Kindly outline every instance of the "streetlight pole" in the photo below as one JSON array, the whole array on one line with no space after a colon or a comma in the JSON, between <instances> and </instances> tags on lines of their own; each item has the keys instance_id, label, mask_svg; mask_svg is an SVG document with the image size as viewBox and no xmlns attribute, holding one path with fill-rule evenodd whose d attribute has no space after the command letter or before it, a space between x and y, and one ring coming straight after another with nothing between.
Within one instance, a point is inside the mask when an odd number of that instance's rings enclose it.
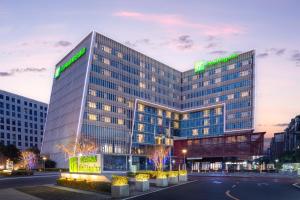
<instances>
[{"instance_id":1,"label":"streetlight pole","mask_svg":"<svg viewBox=\"0 0 300 200\"><path fill-rule=\"evenodd\" d=\"M186 170L186 159L185 154L186 156L187 150L186 149L182 149L182 151L184 158L184 170Z\"/></svg>"},{"instance_id":2,"label":"streetlight pole","mask_svg":"<svg viewBox=\"0 0 300 200\"><path fill-rule=\"evenodd\" d=\"M43 159L43 163L44 171L45 173L45 162L47 159L45 156L41 159Z\"/></svg>"}]
</instances>

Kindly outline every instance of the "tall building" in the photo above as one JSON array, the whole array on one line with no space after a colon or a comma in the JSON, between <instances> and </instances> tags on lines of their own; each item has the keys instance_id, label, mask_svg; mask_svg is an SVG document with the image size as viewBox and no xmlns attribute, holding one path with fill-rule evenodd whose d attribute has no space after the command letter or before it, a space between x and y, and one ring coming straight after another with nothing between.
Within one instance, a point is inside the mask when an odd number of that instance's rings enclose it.
<instances>
[{"instance_id":1,"label":"tall building","mask_svg":"<svg viewBox=\"0 0 300 200\"><path fill-rule=\"evenodd\" d=\"M129 167L125 164L129 161L139 169L145 169L149 164L147 157L155 145L162 145L172 148L174 143L174 137L183 139L204 138L248 131L253 131L254 109L254 80L255 52L251 51L240 54L233 54L227 57L207 62L202 61L196 62L195 68L187 71L181 72L98 33L92 32L56 65L42 151L56 161L59 167L66 167L66 157L56 146L60 144L75 143L83 138L95 140L99 146L99 150L104 156L104 170L125 170Z\"/></svg>"},{"instance_id":2,"label":"tall building","mask_svg":"<svg viewBox=\"0 0 300 200\"><path fill-rule=\"evenodd\" d=\"M271 140L270 145L270 155L271 159L275 160L281 157L284 152L284 138L285 132L281 132L277 133L274 133L274 135Z\"/></svg>"},{"instance_id":3,"label":"tall building","mask_svg":"<svg viewBox=\"0 0 300 200\"><path fill-rule=\"evenodd\" d=\"M285 152L289 151L293 151L297 149L300 149L300 115L299 115L292 119L288 126L285 130L284 139L284 150Z\"/></svg>"},{"instance_id":4,"label":"tall building","mask_svg":"<svg viewBox=\"0 0 300 200\"><path fill-rule=\"evenodd\" d=\"M47 104L28 98L1 90L0 91L0 142L5 145L13 144L18 148L22 150L27 149L31 147L36 147L40 149L42 142L45 120L46 122L47 108Z\"/></svg>"}]
</instances>

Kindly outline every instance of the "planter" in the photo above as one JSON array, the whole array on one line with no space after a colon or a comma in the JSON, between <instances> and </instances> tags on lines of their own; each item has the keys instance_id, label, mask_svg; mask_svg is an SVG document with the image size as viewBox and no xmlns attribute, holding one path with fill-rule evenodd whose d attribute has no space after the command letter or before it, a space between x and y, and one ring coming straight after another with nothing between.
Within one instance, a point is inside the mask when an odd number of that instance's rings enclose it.
<instances>
[{"instance_id":1,"label":"planter","mask_svg":"<svg viewBox=\"0 0 300 200\"><path fill-rule=\"evenodd\" d=\"M157 178L156 181L156 186L161 187L167 187L168 186L168 182L167 178Z\"/></svg>"},{"instance_id":2,"label":"planter","mask_svg":"<svg viewBox=\"0 0 300 200\"><path fill-rule=\"evenodd\" d=\"M136 181L135 184L135 189L138 191L142 191L142 192L150 190L149 189L149 181L148 180L146 181Z\"/></svg>"},{"instance_id":3,"label":"planter","mask_svg":"<svg viewBox=\"0 0 300 200\"><path fill-rule=\"evenodd\" d=\"M187 175L179 175L179 182L186 182L187 180Z\"/></svg>"},{"instance_id":4,"label":"planter","mask_svg":"<svg viewBox=\"0 0 300 200\"><path fill-rule=\"evenodd\" d=\"M117 198L130 196L129 195L129 185L123 185L119 186L111 186L111 194L113 198Z\"/></svg>"},{"instance_id":5,"label":"planter","mask_svg":"<svg viewBox=\"0 0 300 200\"><path fill-rule=\"evenodd\" d=\"M178 184L178 177L177 176L175 177L168 177L168 184L170 185L174 185Z\"/></svg>"}]
</instances>

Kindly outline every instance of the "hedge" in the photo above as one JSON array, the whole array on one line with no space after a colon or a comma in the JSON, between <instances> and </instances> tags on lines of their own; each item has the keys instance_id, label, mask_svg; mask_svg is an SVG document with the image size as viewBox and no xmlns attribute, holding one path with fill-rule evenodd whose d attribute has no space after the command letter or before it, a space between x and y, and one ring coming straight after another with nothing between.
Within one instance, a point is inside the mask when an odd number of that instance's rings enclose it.
<instances>
[{"instance_id":1,"label":"hedge","mask_svg":"<svg viewBox=\"0 0 300 200\"><path fill-rule=\"evenodd\" d=\"M59 178L61 179L57 179L57 184L61 186L67 187L84 190L94 191L99 192L103 192L110 193L111 191L111 183L107 182L94 181L76 180L67 179L63 178Z\"/></svg>"}]
</instances>

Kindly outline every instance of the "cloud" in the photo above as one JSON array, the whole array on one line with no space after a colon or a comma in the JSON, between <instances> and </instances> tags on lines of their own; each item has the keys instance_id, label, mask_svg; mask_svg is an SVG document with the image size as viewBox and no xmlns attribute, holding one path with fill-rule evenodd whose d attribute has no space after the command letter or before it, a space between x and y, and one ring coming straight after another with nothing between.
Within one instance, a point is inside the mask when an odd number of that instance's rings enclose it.
<instances>
[{"instance_id":1,"label":"cloud","mask_svg":"<svg viewBox=\"0 0 300 200\"><path fill-rule=\"evenodd\" d=\"M279 48L281 49L275 48L271 48L266 51L268 52L279 56L284 54L286 50L285 48Z\"/></svg>"},{"instance_id":2,"label":"cloud","mask_svg":"<svg viewBox=\"0 0 300 200\"><path fill-rule=\"evenodd\" d=\"M62 40L61 40L55 43L56 48L57 47L63 47L70 46L72 43L68 41Z\"/></svg>"},{"instance_id":3,"label":"cloud","mask_svg":"<svg viewBox=\"0 0 300 200\"><path fill-rule=\"evenodd\" d=\"M257 56L255 57L260 58L264 58L270 55L269 54L269 53L264 52L266 53L261 53L257 54Z\"/></svg>"},{"instance_id":4,"label":"cloud","mask_svg":"<svg viewBox=\"0 0 300 200\"><path fill-rule=\"evenodd\" d=\"M285 127L289 125L289 123L277 123L279 124L274 124L274 126L283 127Z\"/></svg>"},{"instance_id":5,"label":"cloud","mask_svg":"<svg viewBox=\"0 0 300 200\"><path fill-rule=\"evenodd\" d=\"M149 40L151 39L145 38L143 39L137 40L132 42L130 41L125 41L125 45L132 47L135 47L142 44L143 45L150 45L153 43Z\"/></svg>"},{"instance_id":6,"label":"cloud","mask_svg":"<svg viewBox=\"0 0 300 200\"><path fill-rule=\"evenodd\" d=\"M222 55L227 53L227 51L222 50L219 50L215 51L211 51L210 54L217 54Z\"/></svg>"},{"instance_id":7,"label":"cloud","mask_svg":"<svg viewBox=\"0 0 300 200\"><path fill-rule=\"evenodd\" d=\"M32 67L29 67L25 68L14 68L9 71L4 72L0 72L0 77L5 77L12 76L18 73L30 72L33 73L38 73L46 71L46 68L38 68Z\"/></svg>"},{"instance_id":8,"label":"cloud","mask_svg":"<svg viewBox=\"0 0 300 200\"><path fill-rule=\"evenodd\" d=\"M182 35L178 37L175 41L177 44L176 47L182 50L191 49L193 47L194 43L190 36L188 35Z\"/></svg>"},{"instance_id":9,"label":"cloud","mask_svg":"<svg viewBox=\"0 0 300 200\"><path fill-rule=\"evenodd\" d=\"M204 47L208 49L216 47L218 45L215 43L210 43L206 46Z\"/></svg>"},{"instance_id":10,"label":"cloud","mask_svg":"<svg viewBox=\"0 0 300 200\"><path fill-rule=\"evenodd\" d=\"M191 28L200 33L202 33L211 37L211 38L216 36L233 35L244 33L244 29L239 26L228 24L222 24L210 25L202 23L198 23L190 21L179 15L169 14L156 14L150 13L152 14L138 12L126 11L122 11L118 12L112 14L118 17L126 18L138 21L154 23L162 26L167 28L171 27L180 28Z\"/></svg>"},{"instance_id":11,"label":"cloud","mask_svg":"<svg viewBox=\"0 0 300 200\"><path fill-rule=\"evenodd\" d=\"M296 62L296 66L300 66L300 51L294 51L294 52L291 57L291 60L295 62Z\"/></svg>"}]
</instances>

